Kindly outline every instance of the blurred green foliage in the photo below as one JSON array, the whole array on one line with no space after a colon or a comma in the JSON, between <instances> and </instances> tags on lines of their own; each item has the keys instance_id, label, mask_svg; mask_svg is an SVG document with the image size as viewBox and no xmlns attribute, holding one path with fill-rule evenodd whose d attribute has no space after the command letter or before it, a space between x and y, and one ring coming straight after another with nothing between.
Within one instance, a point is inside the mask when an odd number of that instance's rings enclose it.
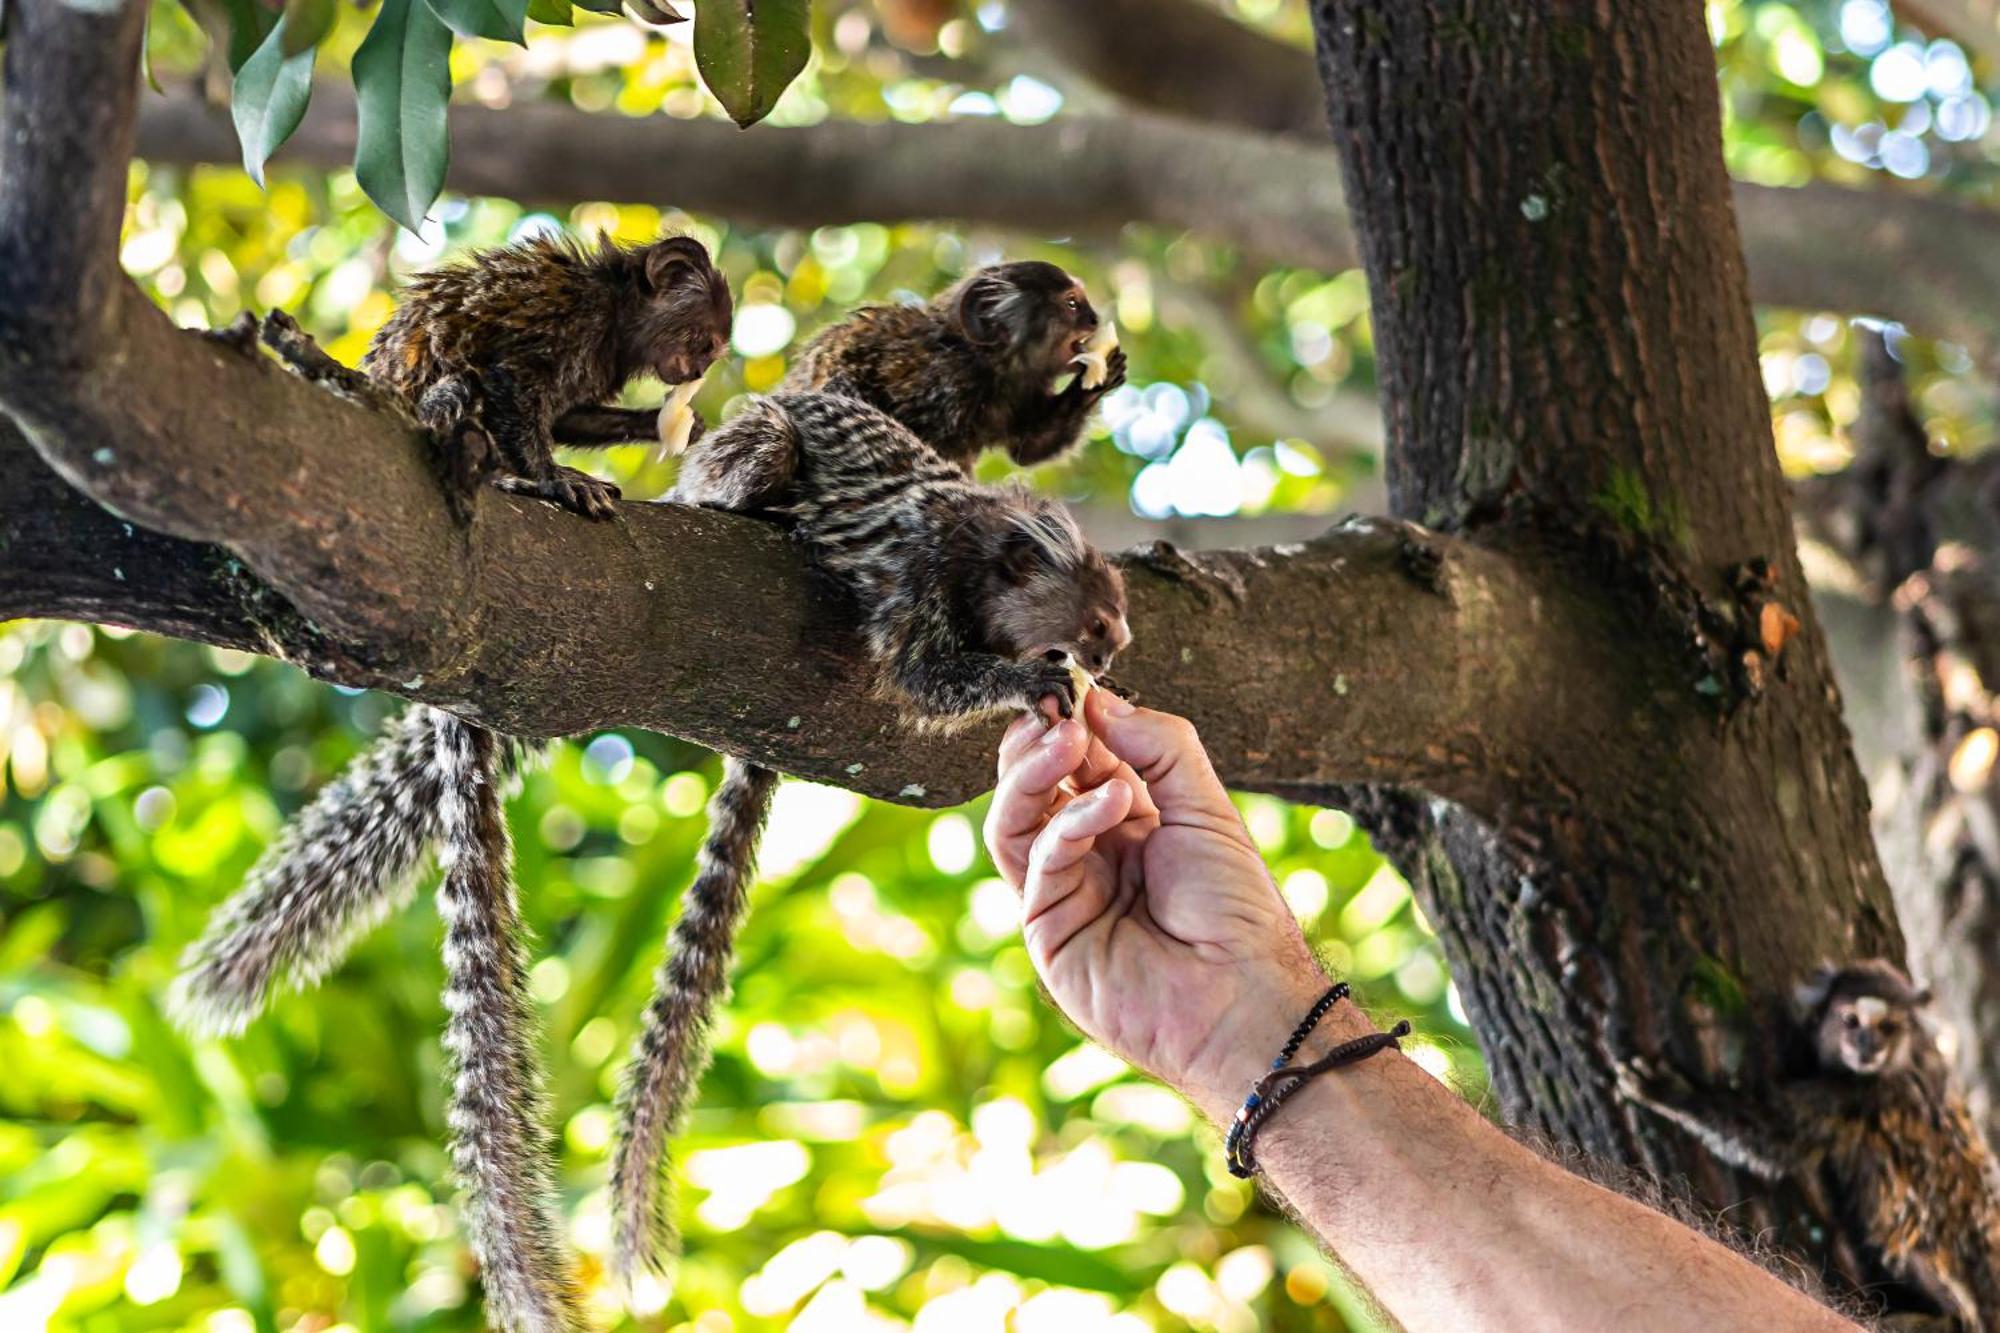
<instances>
[{"instance_id":1,"label":"blurred green foliage","mask_svg":"<svg viewBox=\"0 0 2000 1333\"><path fill-rule=\"evenodd\" d=\"M0 1329L477 1329L477 1290L444 1170L436 919L425 900L394 916L318 991L284 999L239 1042L189 1045L158 1017L175 958L289 813L369 740L394 701L334 691L267 661L76 625L0 629L0 1323ZM680 1155L688 1253L673 1291L647 1290L640 1327L959 1330L1328 1329L1373 1327L1323 1257L1219 1164L1215 1141L1177 1100L1078 1039L1044 1004L976 837L980 809L922 814L793 783L782 792L713 1070ZM802 338L859 303L928 294L1002 251L1065 263L1118 318L1133 371L1091 447L1035 478L1052 491L1148 513L1336 513L1376 460L1315 423L1337 395L1373 392L1372 350L1361 275L1250 265L1228 247L1134 227L1112 245L903 224L763 232L632 203L589 202L549 215L500 199L445 198L419 236L395 231L347 173L274 167L264 191L239 169L134 167L123 260L181 324L222 324L243 307L292 309L339 358L356 361L407 270L549 225L640 240L675 227L709 242L738 292L737 355L710 374L698 406L713 420L741 393L772 387ZM610 1095L697 840L713 759L668 739L638 734L583 738L531 777L510 810L537 958L571 1229L606 1325L618 1322L601 1274ZM1867 0L1782 4L1718 0L1707 7L1721 65L1730 167L1743 178L1786 184L1818 178L1992 200L1996 151L1980 71ZM773 122L1059 115L1075 86L1030 62L998 3L820 0L812 61L774 109ZM1431 936L1403 888L1340 815L1246 797L1245 816L1312 937L1376 1008L1417 1021L1416 1056L1483 1103L1484 1079ZM721 116L699 83L686 37L535 0L528 49L464 40L451 56L458 97L493 106L551 97L603 115ZM1855 405L1850 327L1833 313L1764 311L1762 349L1780 455L1794 473L1842 466ZM1960 348L1900 337L1919 408L1942 450L1979 450L1993 433L1993 394ZM215 76L205 37L177 4L155 7L150 65L163 81ZM639 497L665 491L672 469L632 447L588 459ZM1302 0L1219 0L1291 42L1308 37ZM370 16L341 4L321 56L322 77L351 57Z\"/></svg>"},{"instance_id":2,"label":"blurred green foliage","mask_svg":"<svg viewBox=\"0 0 2000 1333\"><path fill-rule=\"evenodd\" d=\"M437 923L427 901L396 915L319 991L286 997L239 1042L187 1044L158 1017L175 958L285 816L374 734L390 701L329 690L280 665L211 649L71 626L19 626L1 636L0 1061L0 1279L0 1328L59 1312L54 1327L477 1328L475 1289L444 1174ZM700 1328L852 1328L862 1305L928 1329L992 1327L1011 1308L1018 1329L1340 1327L1324 1309L1333 1273L1305 1240L1228 1175L1186 1105L1075 1036L1040 999L1014 923L1015 900L977 849L978 807L939 814L871 804L834 789L789 783L780 792L713 1070L681 1150L689 1250L664 1321L710 1312ZM656 736L607 733L560 749L509 808L535 949L572 1231L606 1318L604 1188L613 1090L697 841L713 763L703 752ZM1410 1014L1427 1036L1415 1054L1478 1092L1479 1062L1447 1009L1444 970L1423 921L1344 815L1247 797L1243 809L1283 888L1335 965L1388 1014Z\"/></svg>"}]
</instances>

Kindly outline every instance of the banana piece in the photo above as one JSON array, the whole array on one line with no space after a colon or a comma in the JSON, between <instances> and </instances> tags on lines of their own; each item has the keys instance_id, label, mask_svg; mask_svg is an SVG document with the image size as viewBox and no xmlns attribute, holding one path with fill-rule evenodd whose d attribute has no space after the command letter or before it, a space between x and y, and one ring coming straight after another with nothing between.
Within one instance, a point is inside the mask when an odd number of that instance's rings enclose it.
<instances>
[{"instance_id":1,"label":"banana piece","mask_svg":"<svg viewBox=\"0 0 2000 1333\"><path fill-rule=\"evenodd\" d=\"M1095 685L1095 678L1073 658L1068 657L1066 664L1076 692L1076 705L1080 712L1084 700Z\"/></svg>"},{"instance_id":2,"label":"banana piece","mask_svg":"<svg viewBox=\"0 0 2000 1333\"><path fill-rule=\"evenodd\" d=\"M679 456L687 448L696 418L691 403L701 384L700 378L675 386L663 404L657 419L658 446L654 455L654 462L667 458Z\"/></svg>"},{"instance_id":3,"label":"banana piece","mask_svg":"<svg viewBox=\"0 0 2000 1333\"><path fill-rule=\"evenodd\" d=\"M1080 383L1084 389L1095 389L1102 385L1108 376L1108 360L1110 353L1120 345L1114 320L1106 318L1090 337L1083 351L1073 358L1070 365L1080 367Z\"/></svg>"}]
</instances>

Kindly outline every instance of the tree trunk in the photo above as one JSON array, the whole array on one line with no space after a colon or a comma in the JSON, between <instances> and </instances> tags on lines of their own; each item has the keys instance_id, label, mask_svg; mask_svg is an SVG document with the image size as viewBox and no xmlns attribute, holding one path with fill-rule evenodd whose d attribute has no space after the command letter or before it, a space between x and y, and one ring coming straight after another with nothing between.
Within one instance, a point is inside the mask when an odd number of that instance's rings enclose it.
<instances>
[{"instance_id":1,"label":"tree trunk","mask_svg":"<svg viewBox=\"0 0 2000 1333\"><path fill-rule=\"evenodd\" d=\"M1393 512L1547 567L1596 591L1626 650L1632 712L1623 728L1593 734L1554 714L1570 743L1522 781L1511 808L1483 820L1400 791L1354 793L1353 803L1407 872L1442 939L1509 1120L1592 1154L1688 1180L1702 1202L1826 1267L1841 1224L1821 1202L1740 1176L1679 1131L1620 1102L1612 1087L1618 1062L1640 1058L1674 1066L1712 1087L1755 1090L1776 1074L1786 997L1818 963L1904 953L1822 641L1806 596L1759 376L1744 264L1723 166L1712 54L1698 5L1467 5L1450 0L1315 0L1314 25L1346 191L1371 285ZM1766 600L1791 608L1805 623L1774 663L1757 630ZM1745 579L1739 566L1768 560L1767 576Z\"/></svg>"}]
</instances>

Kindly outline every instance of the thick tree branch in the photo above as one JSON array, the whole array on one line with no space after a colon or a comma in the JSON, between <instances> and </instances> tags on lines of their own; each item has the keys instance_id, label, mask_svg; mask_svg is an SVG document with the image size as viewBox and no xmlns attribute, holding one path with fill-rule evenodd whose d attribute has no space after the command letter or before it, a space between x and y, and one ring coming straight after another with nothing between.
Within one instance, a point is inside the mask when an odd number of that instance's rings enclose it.
<instances>
[{"instance_id":1,"label":"thick tree branch","mask_svg":"<svg viewBox=\"0 0 2000 1333\"><path fill-rule=\"evenodd\" d=\"M763 224L811 226L866 220L940 219L996 224L1039 235L1111 235L1132 222L1170 227L1228 242L1260 260L1342 270L1358 263L1330 149L1316 144L1148 115L1064 119L1028 128L983 120L924 125L843 123L742 133L723 123L591 114L555 104L525 103L503 110L458 105L452 112L451 188L548 204L607 198L654 201ZM1982 295L2000 288L2000 218L1988 210L1892 192L1817 185L1795 190L1740 184L1734 186L1755 299L1766 304L1878 314L1962 343L1988 362L2000 361L2000 309ZM226 113L189 97L148 98L140 111L139 153L160 162L235 164L240 154ZM277 161L328 168L352 161L354 124L351 95L321 86L303 125Z\"/></svg>"},{"instance_id":2,"label":"thick tree branch","mask_svg":"<svg viewBox=\"0 0 2000 1333\"><path fill-rule=\"evenodd\" d=\"M7 570L7 615L91 609L95 615L259 646L330 678L397 691L521 734L562 734L615 723L645 726L887 797L957 800L986 786L989 750L976 742L949 749L899 727L888 707L867 701L844 610L800 576L795 552L776 530L672 505L624 505L616 523L588 524L551 507L485 492L468 527L454 524L409 422L283 373L245 337L211 338L176 330L128 283L78 283L5 308L11 358L0 369L0 400L42 460L74 488L133 524L130 534L51 496L51 481L10 433L11 549L78 554L62 579L40 578L24 557ZM1133 619L1140 642L1120 667L1129 684L1198 718L1238 783L1275 788L1342 777L1422 783L1489 810L1545 767L1535 754L1549 708L1607 734L1623 720L1612 669L1579 671L1574 689L1544 691L1526 713L1513 680L1544 660L1591 663L1603 632L1502 554L1436 545L1398 525L1362 523L1302 547L1134 566ZM83 121L103 142L122 143L129 123L137 14L85 23L56 0L26 0L8 69L55 70L113 110ZM30 151L5 160L15 198L54 200L77 166ZM18 146L44 106L78 105L28 76L0 108L0 140ZM43 230L17 205L0 231L0 253L26 264ZM1507 671L1421 650L1425 644L1487 642ZM119 541L154 530L158 556L125 563ZM1293 605L1352 598L1344 616L1298 618ZM112 263L111 235L95 253L78 242L78 271ZM123 174L72 144L91 179ZM68 330L60 364L40 351L55 330ZM87 294L105 309L86 323L76 301ZM104 562L90 585L87 553Z\"/></svg>"},{"instance_id":3,"label":"thick tree branch","mask_svg":"<svg viewBox=\"0 0 2000 1333\"><path fill-rule=\"evenodd\" d=\"M278 656L336 683L387 689L524 734L569 734L618 724L659 730L878 796L935 805L965 800L991 784L990 734L952 742L912 734L866 693L847 609L805 578L790 543L766 525L675 505L625 504L616 523L599 525L494 492L482 496L465 553L440 549L436 558L473 566L464 587L435 581L399 604L356 617L336 636L291 608L314 577L334 580L316 595L331 600L345 574L301 575L308 561L264 558L291 583L281 592L218 545L167 538L116 518L71 490L0 424L0 618L55 615L125 625ZM1542 702L1522 698L1507 678L1541 660L1588 661L1604 639L1507 558L1454 543L1434 544L1397 524L1354 521L1310 543L1179 560L1127 559L1136 645L1120 663L1120 680L1149 699L1198 719L1224 776L1237 786L1278 790L1353 778L1419 782L1489 809L1535 768L1548 708L1615 730L1617 710L1589 671L1558 682ZM342 468L350 511L395 478L390 512L444 508L427 479L370 461ZM320 442L327 457L408 447L397 432L360 429ZM1476 641L1489 646L1481 661L1434 651L1433 644ZM313 547L315 523L299 522L299 545ZM425 602L431 594L461 599L457 608ZM1300 605L1332 608L1328 615L1299 616Z\"/></svg>"}]
</instances>

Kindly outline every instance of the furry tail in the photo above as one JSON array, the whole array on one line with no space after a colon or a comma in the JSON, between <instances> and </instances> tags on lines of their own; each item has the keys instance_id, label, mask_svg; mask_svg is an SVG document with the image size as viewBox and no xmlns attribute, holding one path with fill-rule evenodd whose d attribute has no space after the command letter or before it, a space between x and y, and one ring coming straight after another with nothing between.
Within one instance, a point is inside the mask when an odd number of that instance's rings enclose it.
<instances>
[{"instance_id":1,"label":"furry tail","mask_svg":"<svg viewBox=\"0 0 2000 1333\"><path fill-rule=\"evenodd\" d=\"M696 877L686 892L626 1076L619 1104L619 1131L612 1171L612 1205L615 1227L614 1271L628 1284L644 1269L659 1270L676 1247L667 1167L667 1145L708 1062L706 1032L716 1006L726 995L735 936L754 875L755 851L778 779L775 772L726 758L722 781L708 805L710 829L699 855Z\"/></svg>"},{"instance_id":2,"label":"furry tail","mask_svg":"<svg viewBox=\"0 0 2000 1333\"><path fill-rule=\"evenodd\" d=\"M557 1198L535 1024L527 991L527 962L511 871L511 846L501 804L502 737L439 711L433 715L443 878L437 897L444 928L447 1022L444 1041L454 1076L448 1112L454 1167L468 1195L464 1216L480 1262L490 1320L507 1333L544 1333L581 1327L573 1284L561 1247Z\"/></svg>"},{"instance_id":3,"label":"furry tail","mask_svg":"<svg viewBox=\"0 0 2000 1333\"><path fill-rule=\"evenodd\" d=\"M439 776L431 710L420 706L407 711L291 821L253 867L241 889L216 911L202 937L188 948L167 999L175 1025L195 1036L237 1035L260 1014L279 985L303 990L336 968L360 937L410 899L418 866L438 836ZM511 746L505 758L510 772L520 761Z\"/></svg>"}]
</instances>

